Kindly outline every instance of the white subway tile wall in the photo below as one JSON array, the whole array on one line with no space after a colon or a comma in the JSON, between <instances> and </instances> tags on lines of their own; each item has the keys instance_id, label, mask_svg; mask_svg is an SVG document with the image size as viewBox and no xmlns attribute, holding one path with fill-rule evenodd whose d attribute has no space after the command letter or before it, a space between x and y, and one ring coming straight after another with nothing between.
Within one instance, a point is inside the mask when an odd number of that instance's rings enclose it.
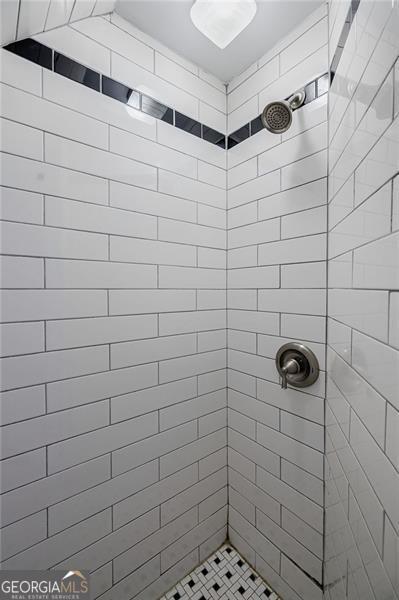
<instances>
[{"instance_id":1,"label":"white subway tile wall","mask_svg":"<svg viewBox=\"0 0 399 600\"><path fill-rule=\"evenodd\" d=\"M397 302L399 279L399 246L396 231L395 176L399 168L398 117L393 107L398 104L398 90L393 84L393 74L399 51L399 4L383 1L360 2L331 86L329 121L329 161L328 362L326 417L325 496L325 547L324 600L363 598L399 598L398 500L399 496L398 464L399 354L396 334L398 321ZM330 11L330 59L334 54L350 3L332 0Z\"/></svg>"},{"instance_id":2,"label":"white subway tile wall","mask_svg":"<svg viewBox=\"0 0 399 600\"><path fill-rule=\"evenodd\" d=\"M75 568L90 570L93 598L146 598L159 597L218 547L227 536L226 287L226 165L225 151L46 69L2 49L2 146L4 165L1 197L2 229L1 381L2 439L2 569ZM207 124L225 129L225 91L197 70L193 74L149 39L143 42L123 19L111 20L98 16L53 30L62 23L52 1L47 19L53 29L37 38L73 58L106 74L118 72L123 83L136 73L148 94L183 110L188 102ZM77 19L97 14L96 6L108 3L92 1L89 14L82 13L84 2L69 3ZM22 0L20 28L29 2Z\"/></svg>"},{"instance_id":3,"label":"white subway tile wall","mask_svg":"<svg viewBox=\"0 0 399 600\"><path fill-rule=\"evenodd\" d=\"M265 578L284 600L321 599L323 575L323 484L326 298L327 94L293 114L293 127L281 137L263 130L228 150L228 191L227 212L228 272L227 287L228 367L229 537L243 555ZM247 77L228 88L228 131L234 131L259 114L268 101L281 99L328 70L326 7L322 7L281 46L249 70ZM316 352L322 372L319 381L310 388L281 390L274 360L278 347L291 340L304 340Z\"/></svg>"},{"instance_id":4,"label":"white subway tile wall","mask_svg":"<svg viewBox=\"0 0 399 600\"><path fill-rule=\"evenodd\" d=\"M1 309L2 511L2 568L77 568L90 570L93 600L157 600L229 538L232 544L284 600L394 600L399 597L398 539L399 301L398 53L399 5L388 0L361 0L350 30L345 23L351 1L334 0L320 7L273 49L225 87L221 83L112 12L115 0L50 1L33 15L28 0L7 4L8 18L2 44L31 35L40 42L223 133L233 132L257 117L267 102L282 99L326 72L338 46L341 55L329 95L324 94L294 113L291 129L281 136L262 130L227 151L7 51L0 49L2 93L1 283L3 290ZM311 388L282 390L274 362L277 349L289 340L302 340L318 355L320 378ZM348 35L344 48L341 33L346 26Z\"/></svg>"}]
</instances>

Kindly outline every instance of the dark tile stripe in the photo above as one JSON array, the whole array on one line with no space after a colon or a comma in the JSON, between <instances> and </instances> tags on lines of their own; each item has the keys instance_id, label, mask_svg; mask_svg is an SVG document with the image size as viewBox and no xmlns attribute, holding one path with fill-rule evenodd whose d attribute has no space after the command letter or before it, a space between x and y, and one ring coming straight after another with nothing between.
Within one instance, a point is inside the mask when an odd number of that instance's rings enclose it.
<instances>
[{"instance_id":1,"label":"dark tile stripe","mask_svg":"<svg viewBox=\"0 0 399 600\"><path fill-rule=\"evenodd\" d=\"M260 115L244 125L228 136L209 127L140 92L95 71L32 39L29 38L7 45L5 49L26 59L125 104L172 125L223 149L229 149L233 147L262 130L263 126ZM305 105L328 91L328 74L326 73L317 79L305 85L306 96ZM352 0L357 10L358 0Z\"/></svg>"},{"instance_id":2,"label":"dark tile stripe","mask_svg":"<svg viewBox=\"0 0 399 600\"><path fill-rule=\"evenodd\" d=\"M45 68L50 70L123 103L152 116L157 119L162 120L223 149L226 147L226 138L225 134L217 131L161 103L156 100L93 70L57 52L35 40L30 38L6 45L5 49Z\"/></svg>"}]
</instances>

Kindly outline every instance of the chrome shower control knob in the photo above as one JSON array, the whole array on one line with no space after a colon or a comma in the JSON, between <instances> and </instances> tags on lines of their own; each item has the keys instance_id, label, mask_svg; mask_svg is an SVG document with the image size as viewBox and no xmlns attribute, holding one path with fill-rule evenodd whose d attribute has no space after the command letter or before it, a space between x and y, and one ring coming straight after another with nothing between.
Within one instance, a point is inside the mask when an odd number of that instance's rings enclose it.
<instances>
[{"instance_id":1,"label":"chrome shower control knob","mask_svg":"<svg viewBox=\"0 0 399 600\"><path fill-rule=\"evenodd\" d=\"M276 364L278 371L281 376L281 388L286 389L288 384L295 387L306 387L312 385L317 379L319 375L319 366L317 358L313 352L306 346L298 342L292 342L284 345L278 350L276 357Z\"/></svg>"}]
</instances>

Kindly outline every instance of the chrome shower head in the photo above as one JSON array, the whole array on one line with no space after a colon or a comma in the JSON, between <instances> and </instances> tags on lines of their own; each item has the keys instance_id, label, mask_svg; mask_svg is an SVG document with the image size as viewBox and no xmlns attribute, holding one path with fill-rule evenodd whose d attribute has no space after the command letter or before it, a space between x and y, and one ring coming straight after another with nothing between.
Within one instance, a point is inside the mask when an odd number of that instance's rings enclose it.
<instances>
[{"instance_id":1,"label":"chrome shower head","mask_svg":"<svg viewBox=\"0 0 399 600\"><path fill-rule=\"evenodd\" d=\"M269 103L264 109L261 116L262 123L266 129L273 133L278 134L286 132L292 124L292 112L301 106L305 99L305 92L302 90L290 97L288 101L277 101Z\"/></svg>"}]
</instances>

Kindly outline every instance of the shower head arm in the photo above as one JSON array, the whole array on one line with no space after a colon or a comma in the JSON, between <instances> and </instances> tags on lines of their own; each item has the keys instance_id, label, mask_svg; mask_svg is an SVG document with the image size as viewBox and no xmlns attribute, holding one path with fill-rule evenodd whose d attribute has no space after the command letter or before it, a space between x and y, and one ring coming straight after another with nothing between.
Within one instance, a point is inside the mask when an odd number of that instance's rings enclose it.
<instances>
[{"instance_id":1,"label":"shower head arm","mask_svg":"<svg viewBox=\"0 0 399 600\"><path fill-rule=\"evenodd\" d=\"M288 103L292 111L296 110L302 106L305 100L305 91L302 89L303 90L299 90L289 97L291 98L288 99Z\"/></svg>"}]
</instances>

